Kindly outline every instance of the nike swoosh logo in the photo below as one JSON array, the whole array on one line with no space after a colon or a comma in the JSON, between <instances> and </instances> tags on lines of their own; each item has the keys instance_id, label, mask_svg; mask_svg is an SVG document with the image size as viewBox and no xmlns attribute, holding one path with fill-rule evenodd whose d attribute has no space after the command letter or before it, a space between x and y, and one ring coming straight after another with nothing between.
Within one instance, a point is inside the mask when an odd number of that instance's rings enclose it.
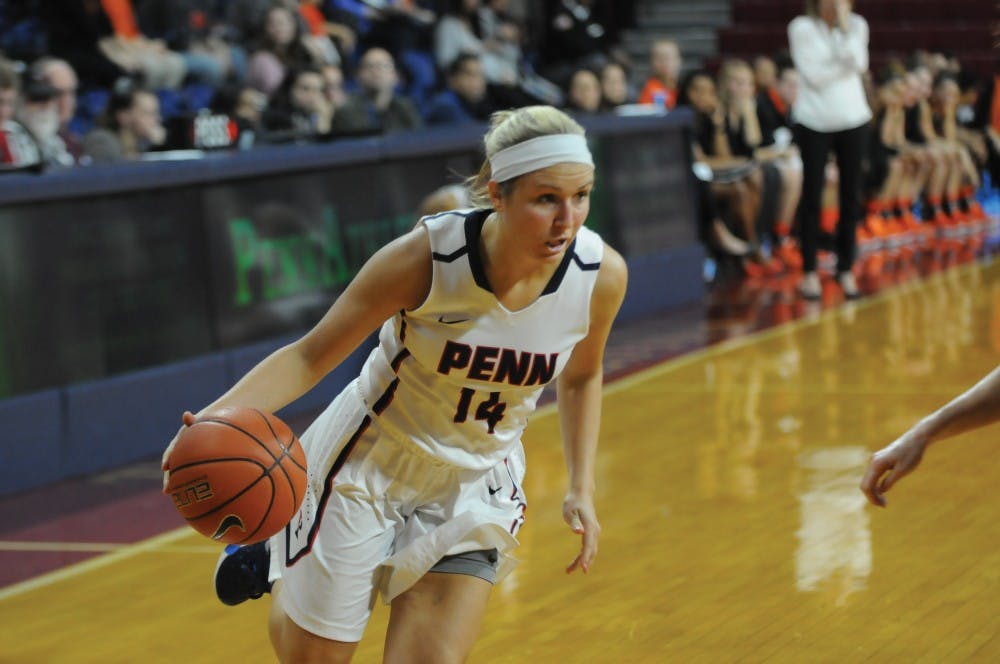
<instances>
[{"instance_id":1,"label":"nike swoosh logo","mask_svg":"<svg viewBox=\"0 0 1000 664\"><path fill-rule=\"evenodd\" d=\"M224 518L211 538L218 541L231 528L236 527L245 532L247 531L240 517L236 515L230 514Z\"/></svg>"},{"instance_id":2,"label":"nike swoosh logo","mask_svg":"<svg viewBox=\"0 0 1000 664\"><path fill-rule=\"evenodd\" d=\"M449 325L461 323L471 320L470 318L463 318L451 320L446 320L443 315L438 317L438 322L444 324Z\"/></svg>"},{"instance_id":3,"label":"nike swoosh logo","mask_svg":"<svg viewBox=\"0 0 1000 664\"><path fill-rule=\"evenodd\" d=\"M502 486L499 486L495 488L491 487L488 487L488 490L491 496L494 495L502 489Z\"/></svg>"}]
</instances>

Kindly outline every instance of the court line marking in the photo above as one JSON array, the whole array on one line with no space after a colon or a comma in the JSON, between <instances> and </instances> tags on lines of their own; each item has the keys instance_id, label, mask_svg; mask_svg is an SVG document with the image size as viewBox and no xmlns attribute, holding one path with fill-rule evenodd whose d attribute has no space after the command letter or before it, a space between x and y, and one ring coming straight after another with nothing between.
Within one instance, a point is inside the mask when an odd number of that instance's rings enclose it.
<instances>
[{"instance_id":1,"label":"court line marking","mask_svg":"<svg viewBox=\"0 0 1000 664\"><path fill-rule=\"evenodd\" d=\"M129 542L75 542L53 541L6 541L0 540L0 552L82 552L109 552L132 546L136 543ZM220 548L205 544L207 545L168 545L158 549L158 552L177 553L213 553L218 554Z\"/></svg>"},{"instance_id":2,"label":"court line marking","mask_svg":"<svg viewBox=\"0 0 1000 664\"><path fill-rule=\"evenodd\" d=\"M111 552L91 558L19 583L0 589L0 602L25 593L72 578L84 573L96 570L141 553L157 550L178 540L197 533L188 527L184 527L161 534Z\"/></svg>"},{"instance_id":3,"label":"court line marking","mask_svg":"<svg viewBox=\"0 0 1000 664\"><path fill-rule=\"evenodd\" d=\"M785 323L697 349L620 377L604 385L603 394L613 394L700 360L794 332L801 328L814 325L831 316L844 316L846 311L868 309L901 292L947 278L958 278L960 271L969 271L974 267L983 267L974 262L969 264L952 267L937 273L890 287L857 301L843 303ZM108 565L141 553L157 550L173 541L195 534L191 528L182 527L89 559L4 588L0 588L0 602L24 593L47 586ZM538 408L534 415L535 419L556 413L557 403L553 402Z\"/></svg>"}]
</instances>

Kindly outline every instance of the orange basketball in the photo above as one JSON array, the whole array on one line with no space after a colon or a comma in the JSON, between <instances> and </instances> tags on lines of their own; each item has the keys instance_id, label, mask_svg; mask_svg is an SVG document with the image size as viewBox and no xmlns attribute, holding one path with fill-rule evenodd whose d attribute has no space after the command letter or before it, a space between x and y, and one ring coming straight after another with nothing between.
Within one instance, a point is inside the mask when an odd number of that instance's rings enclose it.
<instances>
[{"instance_id":1,"label":"orange basketball","mask_svg":"<svg viewBox=\"0 0 1000 664\"><path fill-rule=\"evenodd\" d=\"M168 460L169 477L165 491L172 499L181 516L197 531L214 540L227 543L249 544L265 540L279 531L291 520L301 505L307 485L306 457L301 444L288 426L273 414L250 408L224 408L204 415L182 430Z\"/></svg>"}]
</instances>

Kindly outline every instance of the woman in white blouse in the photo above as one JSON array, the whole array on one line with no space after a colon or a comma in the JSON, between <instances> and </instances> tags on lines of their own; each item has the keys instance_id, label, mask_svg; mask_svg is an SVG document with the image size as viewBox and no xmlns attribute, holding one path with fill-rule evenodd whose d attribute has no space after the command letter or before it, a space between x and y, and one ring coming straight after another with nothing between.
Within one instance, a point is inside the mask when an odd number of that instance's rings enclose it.
<instances>
[{"instance_id":1,"label":"woman in white blouse","mask_svg":"<svg viewBox=\"0 0 1000 664\"><path fill-rule=\"evenodd\" d=\"M822 191L827 160L831 151L835 154L839 175L839 220L836 233L837 280L848 299L858 296L857 284L851 271L854 259L856 225L862 214L861 200L862 166L872 113L866 99L862 77L868 68L869 27L864 18L852 12L852 0L805 0L805 14L794 19L788 26L789 45L792 58L801 78L798 95L792 110L796 137L803 164L803 189L800 207L800 226L804 274L799 291L808 299L819 299L822 287L816 271L816 259Z\"/></svg>"}]
</instances>

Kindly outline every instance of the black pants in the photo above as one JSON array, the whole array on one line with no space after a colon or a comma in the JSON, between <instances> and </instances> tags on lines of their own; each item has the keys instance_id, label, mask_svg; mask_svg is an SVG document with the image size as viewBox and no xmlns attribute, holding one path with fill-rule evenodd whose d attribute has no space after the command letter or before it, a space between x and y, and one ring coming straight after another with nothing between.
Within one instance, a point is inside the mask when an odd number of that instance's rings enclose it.
<instances>
[{"instance_id":1,"label":"black pants","mask_svg":"<svg viewBox=\"0 0 1000 664\"><path fill-rule=\"evenodd\" d=\"M838 273L851 270L855 256L857 223L861 218L863 209L861 199L863 176L863 163L868 147L869 128L867 124L857 128L834 132L818 132L799 124L795 126L795 136L803 163L803 186L799 209L800 235L804 272L815 271L820 225L820 216L826 164L830 151L834 152L839 173L839 217L835 240Z\"/></svg>"}]
</instances>

